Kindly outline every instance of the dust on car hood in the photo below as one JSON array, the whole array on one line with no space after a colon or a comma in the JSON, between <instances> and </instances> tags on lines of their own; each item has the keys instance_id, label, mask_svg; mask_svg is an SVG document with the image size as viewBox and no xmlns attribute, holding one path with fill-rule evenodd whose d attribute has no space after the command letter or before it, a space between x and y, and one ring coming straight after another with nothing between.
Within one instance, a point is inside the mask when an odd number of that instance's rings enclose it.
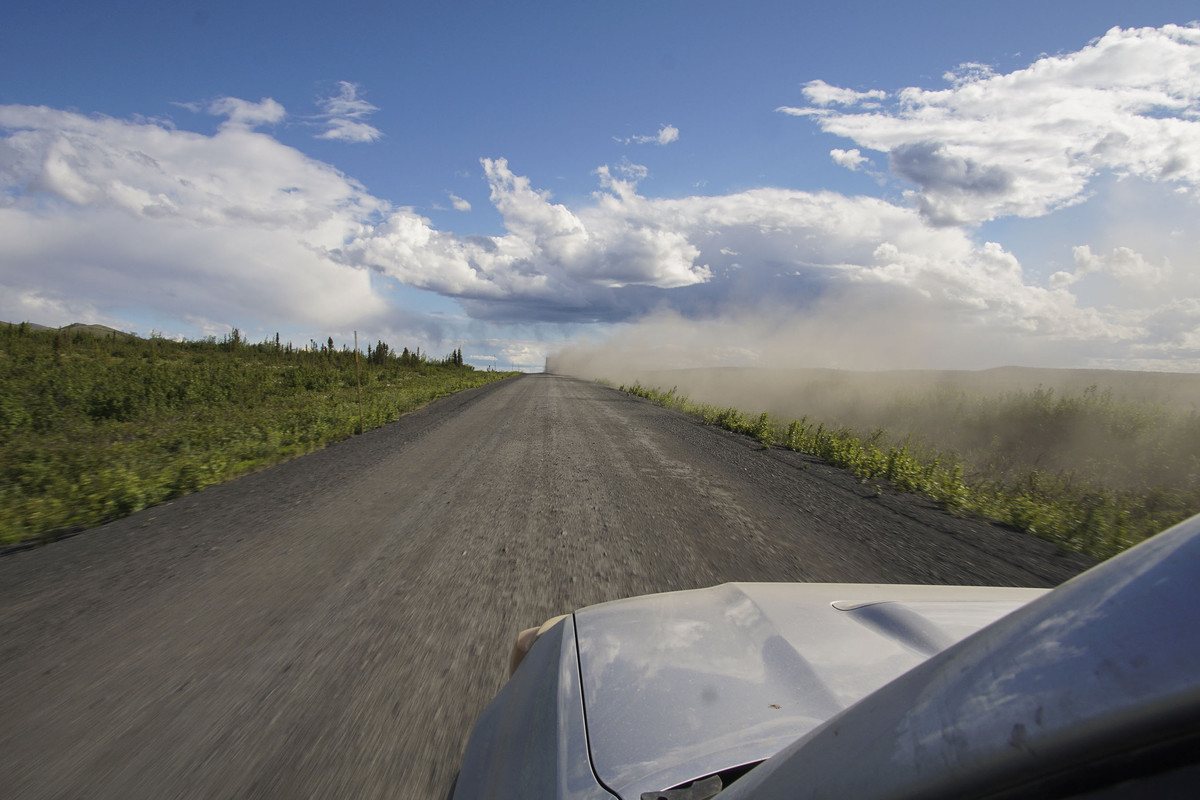
<instances>
[{"instance_id":1,"label":"dust on car hood","mask_svg":"<svg viewBox=\"0 0 1200 800\"><path fill-rule=\"evenodd\" d=\"M593 770L603 783L624 798L664 789L714 772L765 759L853 703L946 648L1046 592L1040 589L847 584L752 584L747 583L633 598L585 608L575 614L583 702Z\"/></svg>"}]
</instances>

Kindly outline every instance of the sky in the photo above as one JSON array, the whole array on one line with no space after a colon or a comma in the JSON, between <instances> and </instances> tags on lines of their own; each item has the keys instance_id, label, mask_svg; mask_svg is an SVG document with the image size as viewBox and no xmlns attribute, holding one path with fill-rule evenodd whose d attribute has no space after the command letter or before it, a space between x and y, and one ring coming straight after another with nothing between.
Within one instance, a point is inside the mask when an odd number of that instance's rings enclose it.
<instances>
[{"instance_id":1,"label":"sky","mask_svg":"<svg viewBox=\"0 0 1200 800\"><path fill-rule=\"evenodd\" d=\"M251 340L386 342L440 356L459 348L473 365L538 370L555 352L615 351L660 367L722 364L975 369L1006 365L1200 371L1200 12L1185 2L728 2L653 0L604 2L282 3L18 2L8 4L0 34L0 320L58 325L86 322L175 338L219 337L236 327Z\"/></svg>"}]
</instances>

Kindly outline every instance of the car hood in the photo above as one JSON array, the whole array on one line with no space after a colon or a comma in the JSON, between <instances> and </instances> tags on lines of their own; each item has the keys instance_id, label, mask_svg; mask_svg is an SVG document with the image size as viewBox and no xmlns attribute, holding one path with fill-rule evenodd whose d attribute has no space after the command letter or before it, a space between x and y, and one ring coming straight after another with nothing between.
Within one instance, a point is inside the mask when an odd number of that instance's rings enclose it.
<instances>
[{"instance_id":1,"label":"car hood","mask_svg":"<svg viewBox=\"0 0 1200 800\"><path fill-rule=\"evenodd\" d=\"M946 648L1046 592L1040 589L844 584L727 584L713 588L646 596L588 607L574 614L588 747L596 777L622 798L639 798L642 792L663 790L700 777L767 758L837 713Z\"/></svg>"}]
</instances>

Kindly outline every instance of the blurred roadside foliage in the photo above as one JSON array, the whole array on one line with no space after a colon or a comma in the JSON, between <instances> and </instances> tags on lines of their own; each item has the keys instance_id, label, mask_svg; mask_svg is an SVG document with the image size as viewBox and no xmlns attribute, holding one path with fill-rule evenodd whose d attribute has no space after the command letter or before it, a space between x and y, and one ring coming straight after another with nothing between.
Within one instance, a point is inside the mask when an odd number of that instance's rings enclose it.
<instances>
[{"instance_id":1,"label":"blurred roadside foliage","mask_svg":"<svg viewBox=\"0 0 1200 800\"><path fill-rule=\"evenodd\" d=\"M236 329L226 338L176 342L153 336L143 339L117 332L97 333L94 328L45 329L0 323L0 545L89 527L311 451L352 435L360 429L355 356L350 348L334 349L332 341L300 348L274 340L250 345ZM507 373L478 371L462 362L461 349L439 360L405 348L399 354L381 340L359 356L364 429L380 426L436 398L506 377Z\"/></svg>"},{"instance_id":2,"label":"blurred roadside foliage","mask_svg":"<svg viewBox=\"0 0 1200 800\"><path fill-rule=\"evenodd\" d=\"M1062 547L1106 559L1195 514L1200 513L1200 413L1143 402L1113 400L1112 393L1092 387L1072 396L1042 388L988 395L943 390L895 397L879 414L891 427L858 428L834 426L804 418L776 426L766 415L693 402L676 391L633 385L620 390L690 414L707 424L755 437L766 447L777 446L814 456L846 469L864 481L885 482L896 490L926 495L953 512L974 514L1056 542Z\"/></svg>"}]
</instances>

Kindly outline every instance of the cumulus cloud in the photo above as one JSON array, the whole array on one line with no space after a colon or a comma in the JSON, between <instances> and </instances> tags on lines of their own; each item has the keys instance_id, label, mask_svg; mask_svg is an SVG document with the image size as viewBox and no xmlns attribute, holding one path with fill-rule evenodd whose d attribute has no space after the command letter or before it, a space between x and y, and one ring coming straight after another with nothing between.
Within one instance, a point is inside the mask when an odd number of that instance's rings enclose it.
<instances>
[{"instance_id":1,"label":"cumulus cloud","mask_svg":"<svg viewBox=\"0 0 1200 800\"><path fill-rule=\"evenodd\" d=\"M1185 330L1196 309L1176 299L1200 295L1187 263L1190 242L1180 241L1170 260L1133 242L1080 245L1070 253L1075 269L1048 279L1033 273L1009 250L966 227L939 225L928 208L874 198L769 187L716 196L647 197L638 189L648 170L627 160L595 169L596 189L590 200L568 206L497 158L479 162L504 231L496 235L462 235L439 229L416 211L372 197L360 183L253 128L254 120L279 119L267 104L227 104L228 114L243 121L223 126L212 136L177 130L162 122L91 117L48 108L0 107L0 313L45 320L37 311L68 315L89 307L102 314L138 305L183 317L237 322L247 317L320 327L391 313L381 290L391 280L453 298L476 320L511 322L626 322L654 314L674 320L680 346L750 320L771 341L803 340L829 355L876 343L871 365L937 366L948 353L1025 352L1040 358L1106 351L1144 360L1185 357L1195 337ZM924 139L892 147L891 162L947 196L1005 193L1022 178L1001 178L988 159L969 158L943 142ZM1155 293L1109 293L1104 302L1081 299L1096 284L1155 285ZM755 338L730 334L714 348L729 358L751 358ZM861 166L863 154L847 150L839 158Z\"/></svg>"},{"instance_id":2,"label":"cumulus cloud","mask_svg":"<svg viewBox=\"0 0 1200 800\"><path fill-rule=\"evenodd\" d=\"M666 124L661 127L658 132L652 135L636 135L622 139L618 138L617 140L627 144L633 143L640 144L650 144L665 145L670 144L678 140L680 133L678 128L672 125Z\"/></svg>"},{"instance_id":3,"label":"cumulus cloud","mask_svg":"<svg viewBox=\"0 0 1200 800\"><path fill-rule=\"evenodd\" d=\"M632 224L593 207L581 215L552 200L550 193L535 189L527 178L513 173L504 159L481 160L493 204L501 214L508 233L501 236L460 236L436 230L429 220L406 208L398 209L373 230L344 245L335 255L348 264L370 267L402 282L468 301L488 301L523 317L593 319L612 312L611 290L632 287L674 288L703 282L711 276L706 266L696 263L699 252L682 233L649 219ZM609 185L628 187L626 182L610 180Z\"/></svg>"},{"instance_id":4,"label":"cumulus cloud","mask_svg":"<svg viewBox=\"0 0 1200 800\"><path fill-rule=\"evenodd\" d=\"M835 87L819 79L808 82L803 90L804 96L813 104L819 106L841 105L845 106L862 105L866 107L874 107L878 105L877 101L881 101L887 97L887 93L881 90L873 90L862 92L844 88ZM783 108L784 112L793 113L796 109Z\"/></svg>"},{"instance_id":5,"label":"cumulus cloud","mask_svg":"<svg viewBox=\"0 0 1200 800\"><path fill-rule=\"evenodd\" d=\"M346 81L340 81L338 94L319 99L325 129L318 138L354 143L367 143L376 141L382 137L382 132L364 120L379 109L358 96L359 85Z\"/></svg>"},{"instance_id":6,"label":"cumulus cloud","mask_svg":"<svg viewBox=\"0 0 1200 800\"><path fill-rule=\"evenodd\" d=\"M283 106L271 98L263 98L257 103L231 97L224 97L212 101L199 107L211 114L227 117L227 121L222 124L222 128L240 128L251 129L264 125L278 124L287 116ZM195 105L186 107L195 109Z\"/></svg>"},{"instance_id":7,"label":"cumulus cloud","mask_svg":"<svg viewBox=\"0 0 1200 800\"><path fill-rule=\"evenodd\" d=\"M853 171L859 170L864 164L869 163L869 159L862 155L857 148L848 150L838 149L835 148L830 151L830 155L833 161L837 164Z\"/></svg>"},{"instance_id":8,"label":"cumulus cloud","mask_svg":"<svg viewBox=\"0 0 1200 800\"><path fill-rule=\"evenodd\" d=\"M596 171L602 187L591 206L574 210L554 202L501 160L483 160L494 206L502 213L508 233L498 237L460 237L434 229L429 221L406 209L398 210L372 232L343 247L337 255L348 264L369 266L405 283L460 298L475 315L502 318L506 312L539 319L626 320L656 308L671 308L686 316L703 316L768 300L798 310L839 291L902 298L965 324L1001 327L1030 334L1109 339L1132 335L1128 326L1078 306L1069 291L1033 286L1015 257L993 242L978 246L961 230L932 228L914 211L879 199L763 188L726 196L651 199L637 193L635 164L623 169L624 179L607 166Z\"/></svg>"},{"instance_id":9,"label":"cumulus cloud","mask_svg":"<svg viewBox=\"0 0 1200 800\"><path fill-rule=\"evenodd\" d=\"M657 133L654 137L654 143L661 145L673 143L679 139L679 130L675 126L669 125L664 125Z\"/></svg>"},{"instance_id":10,"label":"cumulus cloud","mask_svg":"<svg viewBox=\"0 0 1200 800\"><path fill-rule=\"evenodd\" d=\"M926 141L898 145L890 153L889 164L893 173L922 187L923 191L915 197L916 205L927 219L938 225L968 224L974 221L969 212L970 207L991 198L1003 198L1011 192L1015 177L1002 167L986 164L955 154L938 142Z\"/></svg>"},{"instance_id":11,"label":"cumulus cloud","mask_svg":"<svg viewBox=\"0 0 1200 800\"><path fill-rule=\"evenodd\" d=\"M1193 298L1177 298L1163 305L1147 318L1146 325L1152 335L1154 341L1164 342L1178 350L1195 354L1200 353L1200 300Z\"/></svg>"},{"instance_id":12,"label":"cumulus cloud","mask_svg":"<svg viewBox=\"0 0 1200 800\"><path fill-rule=\"evenodd\" d=\"M472 207L470 202L452 193L447 193L455 210L462 212L470 211Z\"/></svg>"},{"instance_id":13,"label":"cumulus cloud","mask_svg":"<svg viewBox=\"0 0 1200 800\"><path fill-rule=\"evenodd\" d=\"M995 73L991 66L974 62L967 62L960 65L955 69L944 73L943 78L947 81L957 86L979 81L993 77Z\"/></svg>"},{"instance_id":14,"label":"cumulus cloud","mask_svg":"<svg viewBox=\"0 0 1200 800\"><path fill-rule=\"evenodd\" d=\"M1160 266L1153 264L1142 255L1128 247L1117 247L1107 256L1092 253L1090 246L1082 245L1073 248L1072 254L1075 267L1074 273L1056 273L1051 280L1060 285L1069 285L1089 274L1102 274L1111 276L1124 285L1134 288L1153 288L1171 275L1170 261L1166 261Z\"/></svg>"},{"instance_id":15,"label":"cumulus cloud","mask_svg":"<svg viewBox=\"0 0 1200 800\"><path fill-rule=\"evenodd\" d=\"M634 163L626 158L614 165L603 165L592 172L599 177L602 187L618 194L634 193L639 182L643 180L650 174L646 166Z\"/></svg>"},{"instance_id":16,"label":"cumulus cloud","mask_svg":"<svg viewBox=\"0 0 1200 800\"><path fill-rule=\"evenodd\" d=\"M272 101L245 103L226 100L215 105L231 118L212 137L176 130L162 123L93 117L42 107L0 106L0 173L0 294L26 308L23 318L34 318L47 303L59 303L65 311L80 311L78 297L96 309L155 308L177 316L203 313L232 321L254 317L271 324L310 322L319 325L384 311L384 303L371 287L369 274L329 259L325 252L357 234L387 207L332 167L310 159L251 126L281 118L282 110Z\"/></svg>"},{"instance_id":17,"label":"cumulus cloud","mask_svg":"<svg viewBox=\"0 0 1200 800\"><path fill-rule=\"evenodd\" d=\"M1003 216L1035 217L1086 200L1091 180L1101 172L1171 183L1194 198L1200 185L1200 27L1168 25L1158 29L1113 29L1078 52L1042 57L1027 68L1001 75L980 64L966 64L946 76L952 86L938 91L909 87L889 97L810 82L803 91L810 106L779 108L783 112L813 119L825 131L853 140L859 146L888 154L893 174L917 186L910 199L927 219L936 224L973 224Z\"/></svg>"}]
</instances>

